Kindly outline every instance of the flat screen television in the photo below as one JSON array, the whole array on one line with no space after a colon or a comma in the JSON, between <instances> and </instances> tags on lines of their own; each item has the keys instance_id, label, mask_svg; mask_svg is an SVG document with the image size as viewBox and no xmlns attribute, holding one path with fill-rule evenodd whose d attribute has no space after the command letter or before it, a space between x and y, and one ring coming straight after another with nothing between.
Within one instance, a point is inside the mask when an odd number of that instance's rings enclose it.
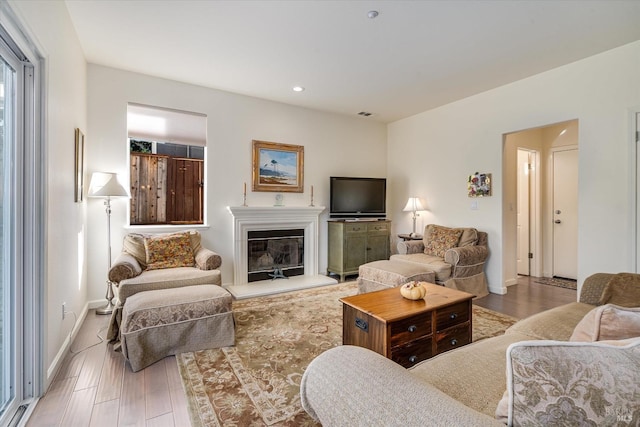
<instances>
[{"instance_id":1,"label":"flat screen television","mask_svg":"<svg viewBox=\"0 0 640 427\"><path fill-rule=\"evenodd\" d=\"M330 177L330 218L341 219L374 219L386 217L386 178L334 177Z\"/></svg>"}]
</instances>

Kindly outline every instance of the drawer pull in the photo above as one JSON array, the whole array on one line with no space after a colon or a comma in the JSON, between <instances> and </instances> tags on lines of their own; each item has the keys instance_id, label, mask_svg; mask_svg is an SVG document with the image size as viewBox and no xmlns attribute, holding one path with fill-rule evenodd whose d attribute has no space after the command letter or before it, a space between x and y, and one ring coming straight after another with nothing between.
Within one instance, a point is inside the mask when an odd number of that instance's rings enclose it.
<instances>
[{"instance_id":1,"label":"drawer pull","mask_svg":"<svg viewBox=\"0 0 640 427\"><path fill-rule=\"evenodd\" d=\"M366 320L359 318L356 317L355 320L355 326L360 329L364 331L364 332L368 332L368 323Z\"/></svg>"},{"instance_id":2,"label":"drawer pull","mask_svg":"<svg viewBox=\"0 0 640 427\"><path fill-rule=\"evenodd\" d=\"M454 320L455 319L457 318L457 313L453 313L450 315L450 319Z\"/></svg>"},{"instance_id":3,"label":"drawer pull","mask_svg":"<svg viewBox=\"0 0 640 427\"><path fill-rule=\"evenodd\" d=\"M456 340L455 338L451 340L451 344L452 346L456 346L458 342L457 339Z\"/></svg>"},{"instance_id":4,"label":"drawer pull","mask_svg":"<svg viewBox=\"0 0 640 427\"><path fill-rule=\"evenodd\" d=\"M408 327L408 332L412 333L416 331L417 330L417 326L416 325L412 325Z\"/></svg>"},{"instance_id":5,"label":"drawer pull","mask_svg":"<svg viewBox=\"0 0 640 427\"><path fill-rule=\"evenodd\" d=\"M409 360L409 362L413 364L414 363L416 363L418 359L417 356L413 355L414 356L410 356L408 360Z\"/></svg>"}]
</instances>

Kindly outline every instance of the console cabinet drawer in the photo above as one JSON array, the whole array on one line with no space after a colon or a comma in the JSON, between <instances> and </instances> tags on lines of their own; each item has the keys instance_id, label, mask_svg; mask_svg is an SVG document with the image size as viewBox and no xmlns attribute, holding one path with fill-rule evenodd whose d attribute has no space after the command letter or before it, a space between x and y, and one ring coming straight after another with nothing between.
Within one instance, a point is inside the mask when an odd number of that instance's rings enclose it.
<instances>
[{"instance_id":1,"label":"console cabinet drawer","mask_svg":"<svg viewBox=\"0 0 640 427\"><path fill-rule=\"evenodd\" d=\"M428 335L431 335L432 329L431 312L427 312L419 315L408 318L392 323L390 327L391 339L391 346L397 346Z\"/></svg>"},{"instance_id":2,"label":"console cabinet drawer","mask_svg":"<svg viewBox=\"0 0 640 427\"><path fill-rule=\"evenodd\" d=\"M471 341L470 326L468 321L466 323L452 327L436 333L436 354L438 354L470 343Z\"/></svg>"},{"instance_id":3,"label":"console cabinet drawer","mask_svg":"<svg viewBox=\"0 0 640 427\"><path fill-rule=\"evenodd\" d=\"M456 325L469 321L469 305L466 301L462 303L456 304L451 306L438 309L436 315L436 327L437 331L441 331L450 327Z\"/></svg>"},{"instance_id":4,"label":"console cabinet drawer","mask_svg":"<svg viewBox=\"0 0 640 427\"><path fill-rule=\"evenodd\" d=\"M410 342L400 346L392 347L390 359L406 368L408 368L416 364L433 356L432 345L432 339L430 335L429 337L424 337Z\"/></svg>"},{"instance_id":5,"label":"console cabinet drawer","mask_svg":"<svg viewBox=\"0 0 640 427\"><path fill-rule=\"evenodd\" d=\"M348 223L346 224L345 225L345 232L348 233L366 233L367 231L367 226L366 224L354 223Z\"/></svg>"},{"instance_id":6,"label":"console cabinet drawer","mask_svg":"<svg viewBox=\"0 0 640 427\"><path fill-rule=\"evenodd\" d=\"M375 222L377 223L369 224L367 225L367 229L368 233L376 233L389 234L390 230L389 229L389 224L385 222Z\"/></svg>"}]
</instances>

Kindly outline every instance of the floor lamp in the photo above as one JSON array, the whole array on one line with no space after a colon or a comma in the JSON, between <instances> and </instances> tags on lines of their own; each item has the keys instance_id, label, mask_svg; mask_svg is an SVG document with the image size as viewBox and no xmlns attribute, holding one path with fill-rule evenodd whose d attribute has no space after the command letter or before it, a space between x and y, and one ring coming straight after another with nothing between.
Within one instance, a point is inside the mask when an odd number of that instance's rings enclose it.
<instances>
[{"instance_id":1,"label":"floor lamp","mask_svg":"<svg viewBox=\"0 0 640 427\"><path fill-rule=\"evenodd\" d=\"M118 181L116 173L93 172L88 193L88 197L95 198L104 198L105 209L107 216L108 255L107 273L111 267L111 242L110 227L111 205L111 198L120 197L127 197L129 196L126 190ZM107 305L96 310L96 314L111 314L115 307L113 303L114 294L112 287L112 283L107 277L107 294L106 292Z\"/></svg>"},{"instance_id":2,"label":"floor lamp","mask_svg":"<svg viewBox=\"0 0 640 427\"><path fill-rule=\"evenodd\" d=\"M413 227L412 230L411 237L416 237L416 217L418 216L416 212L424 210L420 200L418 197L410 197L407 202L407 203L402 211L408 212L412 212Z\"/></svg>"}]
</instances>

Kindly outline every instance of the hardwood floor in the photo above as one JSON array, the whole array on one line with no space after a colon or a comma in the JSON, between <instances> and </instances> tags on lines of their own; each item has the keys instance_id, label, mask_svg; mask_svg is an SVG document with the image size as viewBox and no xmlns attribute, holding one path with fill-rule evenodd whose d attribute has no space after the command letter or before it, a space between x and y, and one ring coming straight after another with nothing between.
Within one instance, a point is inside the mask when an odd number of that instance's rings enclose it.
<instances>
[{"instance_id":1,"label":"hardwood floor","mask_svg":"<svg viewBox=\"0 0 640 427\"><path fill-rule=\"evenodd\" d=\"M136 373L132 372L121 353L112 351L111 347L99 337L105 337L109 316L96 315L92 309L88 314L74 342L59 371L47 392L40 400L27 423L27 427L56 426L80 427L85 426L113 426L181 427L190 426L187 405L175 357L168 357ZM506 295L491 294L472 303L518 318L523 318L535 313L576 300L576 291L535 283L533 278L519 278L518 284L510 287Z\"/></svg>"},{"instance_id":2,"label":"hardwood floor","mask_svg":"<svg viewBox=\"0 0 640 427\"><path fill-rule=\"evenodd\" d=\"M117 426L178 427L190 426L187 405L175 357L170 356L134 374L120 352L112 351L111 346L99 338L105 336L110 316L96 315L92 309L88 314L71 348L54 380L45 394L40 400L27 423L27 427L56 426L80 427L85 426L96 426L113 427Z\"/></svg>"},{"instance_id":3,"label":"hardwood floor","mask_svg":"<svg viewBox=\"0 0 640 427\"><path fill-rule=\"evenodd\" d=\"M503 295L491 294L487 296L473 301L474 304L521 319L542 311L572 302L577 301L577 292L574 290L541 284L535 282L536 277L526 277L520 276L516 285L508 287L507 294Z\"/></svg>"}]
</instances>

